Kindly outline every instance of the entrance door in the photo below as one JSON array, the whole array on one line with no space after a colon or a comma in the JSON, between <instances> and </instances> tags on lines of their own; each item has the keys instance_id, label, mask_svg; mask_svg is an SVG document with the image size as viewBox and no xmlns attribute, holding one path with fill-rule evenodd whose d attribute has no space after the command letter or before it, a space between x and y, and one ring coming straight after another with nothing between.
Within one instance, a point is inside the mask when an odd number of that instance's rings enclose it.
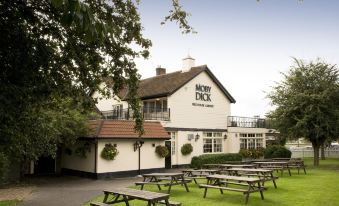
<instances>
[{"instance_id":1,"label":"entrance door","mask_svg":"<svg viewBox=\"0 0 339 206\"><path fill-rule=\"evenodd\" d=\"M56 170L55 165L55 159L54 159L50 156L46 157L40 157L36 163L35 162L34 169L34 174L39 175L55 174Z\"/></svg>"},{"instance_id":2,"label":"entrance door","mask_svg":"<svg viewBox=\"0 0 339 206\"><path fill-rule=\"evenodd\" d=\"M169 151L169 153L167 157L165 157L165 167L166 169L170 169L172 167L171 160L171 155L172 157L171 152L171 141L165 141L165 145Z\"/></svg>"}]
</instances>

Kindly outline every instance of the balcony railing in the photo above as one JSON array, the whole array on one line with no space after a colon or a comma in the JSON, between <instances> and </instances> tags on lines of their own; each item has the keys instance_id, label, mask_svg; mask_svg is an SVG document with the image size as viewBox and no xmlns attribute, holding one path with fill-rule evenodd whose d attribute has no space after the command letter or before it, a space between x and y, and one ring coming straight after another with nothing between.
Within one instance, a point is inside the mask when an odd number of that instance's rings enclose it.
<instances>
[{"instance_id":1,"label":"balcony railing","mask_svg":"<svg viewBox=\"0 0 339 206\"><path fill-rule=\"evenodd\" d=\"M169 121L170 119L170 110L169 108L159 109L150 109L142 108L142 112L144 120L150 120ZM101 112L102 116L106 119L121 120L132 120L133 118L133 110L129 109L121 109L119 110L113 110L103 111Z\"/></svg>"},{"instance_id":2,"label":"balcony railing","mask_svg":"<svg viewBox=\"0 0 339 206\"><path fill-rule=\"evenodd\" d=\"M263 118L249 117L230 116L228 116L227 126L229 127L233 127L252 128L268 128L268 129L272 128L270 122Z\"/></svg>"}]
</instances>

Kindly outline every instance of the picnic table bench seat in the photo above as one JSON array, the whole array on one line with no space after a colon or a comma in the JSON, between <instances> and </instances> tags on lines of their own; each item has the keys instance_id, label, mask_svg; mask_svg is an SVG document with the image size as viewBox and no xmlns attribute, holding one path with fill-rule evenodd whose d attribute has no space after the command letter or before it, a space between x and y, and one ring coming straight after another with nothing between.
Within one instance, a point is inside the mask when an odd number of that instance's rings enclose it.
<instances>
[{"instance_id":1,"label":"picnic table bench seat","mask_svg":"<svg viewBox=\"0 0 339 206\"><path fill-rule=\"evenodd\" d=\"M111 206L109 204L97 202L91 202L90 205L93 206Z\"/></svg>"},{"instance_id":2,"label":"picnic table bench seat","mask_svg":"<svg viewBox=\"0 0 339 206\"><path fill-rule=\"evenodd\" d=\"M249 192L248 190L244 189L236 188L232 188L223 186L211 185L204 184L200 184L199 187L202 188L209 188L220 189L221 191L224 190L234 191L239 192L243 192L245 194ZM204 197L205 199L207 191L207 190L205 190ZM223 194L222 191L221 193Z\"/></svg>"},{"instance_id":3,"label":"picnic table bench seat","mask_svg":"<svg viewBox=\"0 0 339 206\"><path fill-rule=\"evenodd\" d=\"M142 187L139 189L143 190L144 186L149 184L157 186L160 191L161 189L160 185L167 186L168 186L168 191L166 192L170 193L172 186L176 185L180 185L185 187L186 191L189 192L189 190L187 184L188 183L189 183L193 180L187 179L186 180L183 173L150 173L148 174L143 174L143 181L139 182L136 182L135 185L140 186ZM163 181L163 180L167 180L168 181Z\"/></svg>"},{"instance_id":4,"label":"picnic table bench seat","mask_svg":"<svg viewBox=\"0 0 339 206\"><path fill-rule=\"evenodd\" d=\"M184 178L186 179L178 182L176 182L171 184L170 182L165 182L159 181L153 182L153 181L151 182L147 181L139 182L135 182L135 185L143 185L147 184L156 185L165 185L163 186L176 185L183 184L185 181L185 183L189 183L193 181L192 180L187 178Z\"/></svg>"},{"instance_id":5,"label":"picnic table bench seat","mask_svg":"<svg viewBox=\"0 0 339 206\"><path fill-rule=\"evenodd\" d=\"M168 206L179 206L182 204L178 202L173 202L169 201L169 194L158 193L154 192L137 190L136 189L124 188L116 188L112 190L105 190L103 191L105 195L103 202L104 203L95 202L91 202L90 205L93 206L109 206L113 204L124 202L125 202L126 206L129 206L129 201L137 199L138 200L147 201L148 205L149 206L153 205L153 206L158 203L160 204L164 204ZM113 197L108 200L111 195Z\"/></svg>"},{"instance_id":6,"label":"picnic table bench seat","mask_svg":"<svg viewBox=\"0 0 339 206\"><path fill-rule=\"evenodd\" d=\"M304 170L304 174L306 174L306 166L304 164L303 160L290 160L288 163L288 167L291 168L296 168L298 170L298 174L300 174L300 169L303 169Z\"/></svg>"},{"instance_id":7,"label":"picnic table bench seat","mask_svg":"<svg viewBox=\"0 0 339 206\"><path fill-rule=\"evenodd\" d=\"M207 184L201 184L200 183L199 188L204 188L204 196L202 197L206 198L208 188L214 189L218 189L222 195L224 190L225 190L237 192L242 192L245 197L245 204L248 204L249 194L255 192L260 192L261 197L262 201L264 198L263 193L266 189L261 184L261 180L257 178L243 177L239 176L219 175L209 175L211 176L207 176ZM243 188L229 187L229 185L231 185L246 186Z\"/></svg>"},{"instance_id":8,"label":"picnic table bench seat","mask_svg":"<svg viewBox=\"0 0 339 206\"><path fill-rule=\"evenodd\" d=\"M181 206L181 203L179 202L169 201L170 206ZM166 202L162 200L163 201L156 202L159 204L166 204Z\"/></svg>"},{"instance_id":9,"label":"picnic table bench seat","mask_svg":"<svg viewBox=\"0 0 339 206\"><path fill-rule=\"evenodd\" d=\"M280 178L277 176L269 176L258 174L252 174L248 173L250 174L243 174L241 175L247 176L251 177L249 176L255 176L261 178L266 178L268 180L276 180Z\"/></svg>"}]
</instances>

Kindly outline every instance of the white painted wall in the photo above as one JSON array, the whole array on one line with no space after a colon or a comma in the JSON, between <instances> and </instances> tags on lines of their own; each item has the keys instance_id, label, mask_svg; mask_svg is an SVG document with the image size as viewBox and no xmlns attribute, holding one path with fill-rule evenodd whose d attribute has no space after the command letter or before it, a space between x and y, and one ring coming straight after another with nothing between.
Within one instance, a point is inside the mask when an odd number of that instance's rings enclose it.
<instances>
[{"instance_id":1,"label":"white painted wall","mask_svg":"<svg viewBox=\"0 0 339 206\"><path fill-rule=\"evenodd\" d=\"M204 154L219 154L217 153L203 153L203 139L204 139L203 135L203 131L178 131L178 137L176 141L176 155L172 156L172 165L176 165L189 164L191 163L191 158L195 156L198 156ZM190 143L193 147L193 151L190 155L184 156L181 153L181 148L185 143ZM227 153L227 140L224 140L223 137L226 133L227 132L222 132L222 137L219 139L222 139L223 147L223 151L220 153ZM196 141L195 139L189 140L187 139L188 134L194 134L194 138L197 134L201 137Z\"/></svg>"},{"instance_id":2,"label":"white painted wall","mask_svg":"<svg viewBox=\"0 0 339 206\"><path fill-rule=\"evenodd\" d=\"M97 167L97 173L116 172L121 171L138 170L138 152L133 150L133 144L136 140L99 140L98 144ZM155 152L155 147L152 146L152 144L159 145L164 145L164 141L160 140L143 140L145 142L141 148L141 169L164 168L165 166L165 158L159 158ZM117 148L119 152L115 160L111 161L101 158L100 154L105 145L109 143L117 144Z\"/></svg>"},{"instance_id":3,"label":"white painted wall","mask_svg":"<svg viewBox=\"0 0 339 206\"><path fill-rule=\"evenodd\" d=\"M104 98L100 93L96 91L92 96L93 98L97 98L97 102L96 104L97 108L101 111L106 111L111 110L113 109L113 105L123 104L123 109L127 109L128 107L128 103L125 101L121 101L119 97L117 96L115 96L111 98ZM102 88L106 85L103 83L99 86ZM111 91L113 95L113 91L111 89Z\"/></svg>"},{"instance_id":4,"label":"white painted wall","mask_svg":"<svg viewBox=\"0 0 339 206\"><path fill-rule=\"evenodd\" d=\"M63 151L61 157L61 168L63 168L81 171L94 173L95 171L95 144L91 144L91 151L88 153L86 158L79 157L74 154L74 152L75 148L74 147L71 155L66 154L64 150Z\"/></svg>"},{"instance_id":5,"label":"white painted wall","mask_svg":"<svg viewBox=\"0 0 339 206\"><path fill-rule=\"evenodd\" d=\"M211 79L205 71L197 76L173 94L168 97L168 105L170 109L170 121L168 122L163 121L162 123L164 127L191 128L199 128L222 129L227 129L227 116L230 115L230 102L218 87ZM211 86L211 102L196 100L196 84L202 84L207 86ZM214 105L214 108L207 107L193 106L192 103L196 103Z\"/></svg>"}]
</instances>

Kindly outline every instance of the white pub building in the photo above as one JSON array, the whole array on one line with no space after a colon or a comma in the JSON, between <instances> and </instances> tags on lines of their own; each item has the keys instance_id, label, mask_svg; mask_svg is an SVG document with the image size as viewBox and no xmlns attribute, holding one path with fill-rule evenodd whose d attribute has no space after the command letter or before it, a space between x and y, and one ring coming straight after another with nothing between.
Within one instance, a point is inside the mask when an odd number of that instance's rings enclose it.
<instances>
[{"instance_id":1,"label":"white pub building","mask_svg":"<svg viewBox=\"0 0 339 206\"><path fill-rule=\"evenodd\" d=\"M189 56L183 60L183 66L182 70L166 74L166 68L156 68L156 76L141 80L139 87L138 94L142 101L143 115L145 122L145 129L144 144L141 148L141 168L143 172L157 170L163 168L170 168L184 166L190 164L192 157L204 154L231 153L238 153L241 148L254 148L266 146L265 136L267 132L265 119L255 118L250 118L231 116L231 104L237 102L218 80L206 65L195 66L195 60ZM132 117L126 98L126 91L123 90L112 99L100 99L96 105L103 117L102 121L94 123L96 130L101 130L91 138L96 140L92 150L95 154L84 160L75 159L66 155L62 161L62 168L68 171L81 171L99 177L132 174L138 170L137 153L132 150L138 136L132 134L133 127L129 126L127 130L131 134L126 134L126 125L131 125ZM106 143L112 143L118 148L119 153L114 161L109 162L100 158L100 151ZM156 157L155 151L155 145L166 145L170 150L170 156L163 158ZM193 146L193 152L185 156L181 154L181 147L188 142ZM95 92L92 97L100 97ZM102 125L107 125L104 132ZM151 124L158 124L154 128ZM108 126L112 124L121 126Z\"/></svg>"}]
</instances>

